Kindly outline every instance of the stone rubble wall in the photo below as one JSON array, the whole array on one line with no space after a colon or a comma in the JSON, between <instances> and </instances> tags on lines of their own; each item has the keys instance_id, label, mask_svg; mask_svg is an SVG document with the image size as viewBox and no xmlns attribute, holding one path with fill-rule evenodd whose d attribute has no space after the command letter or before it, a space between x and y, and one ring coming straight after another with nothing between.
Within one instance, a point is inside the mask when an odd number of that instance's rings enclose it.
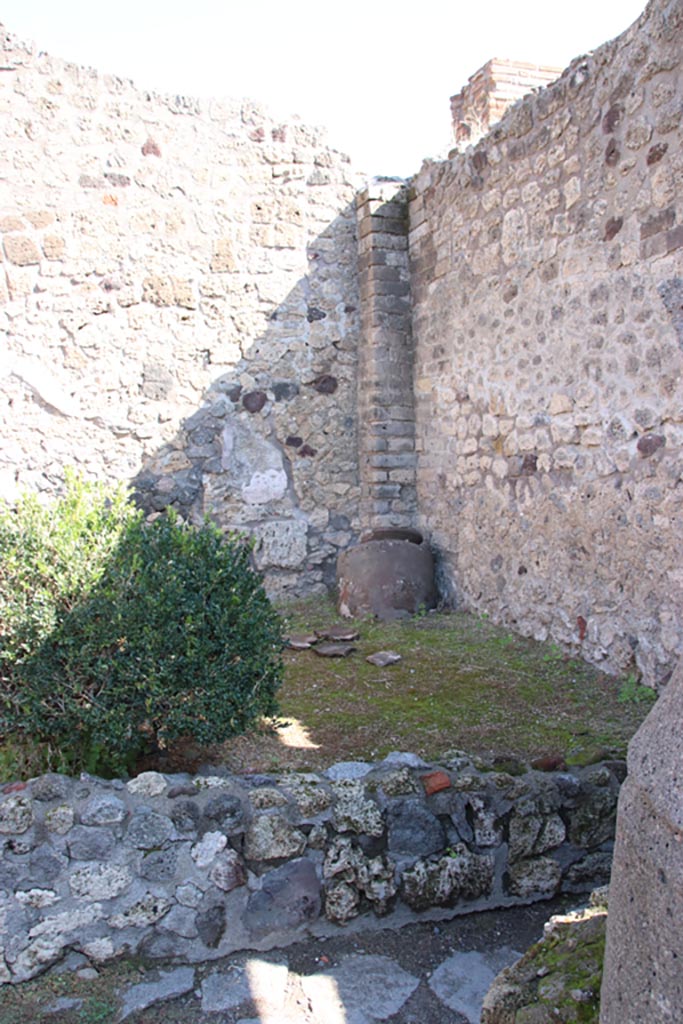
<instances>
[{"instance_id":1,"label":"stone rubble wall","mask_svg":"<svg viewBox=\"0 0 683 1024\"><path fill-rule=\"evenodd\" d=\"M572 64L557 82L517 103L494 130L473 148L443 163L427 163L414 180L410 208L410 242L415 358L417 480L420 526L441 553L444 578L457 601L538 639L552 638L611 672L635 665L648 685L664 685L683 650L683 576L679 564L682 530L681 442L683 438L683 154L681 126L683 109L683 3L663 0L653 3L625 35Z\"/></svg>"},{"instance_id":2,"label":"stone rubble wall","mask_svg":"<svg viewBox=\"0 0 683 1024\"><path fill-rule=\"evenodd\" d=\"M583 892L609 877L618 790L626 769L623 762L608 762L569 772L541 773L516 763L504 771L459 755L444 768L426 764L412 754L393 754L378 765L357 762L335 765L322 775L255 776L168 776L149 771L128 782L50 775L4 786L0 798L0 983L21 982L39 973L74 949L99 962L134 953L186 962L206 961L245 948L267 948L297 940L307 931L321 935L362 915L364 920L422 912L442 915L531 902L565 892Z\"/></svg>"},{"instance_id":3,"label":"stone rubble wall","mask_svg":"<svg viewBox=\"0 0 683 1024\"><path fill-rule=\"evenodd\" d=\"M18 42L0 27L0 323L4 337L0 365L0 494L9 498L25 488L51 493L60 488L65 465L73 465L90 479L132 481L146 509L156 511L172 506L196 522L208 514L224 526L246 529L257 538L256 558L274 593L314 591L333 575L336 552L350 541L358 527L359 490L356 431L356 368L359 321L355 197L359 183L346 158L328 147L322 132L297 122L282 125L251 103L159 96L138 90L130 82L58 60Z\"/></svg>"}]
</instances>

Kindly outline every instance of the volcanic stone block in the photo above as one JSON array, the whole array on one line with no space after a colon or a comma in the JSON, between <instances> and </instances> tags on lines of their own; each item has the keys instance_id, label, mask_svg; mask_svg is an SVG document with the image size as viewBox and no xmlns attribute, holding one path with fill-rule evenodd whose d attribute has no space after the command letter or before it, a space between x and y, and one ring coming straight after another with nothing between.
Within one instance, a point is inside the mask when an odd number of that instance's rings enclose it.
<instances>
[{"instance_id":1,"label":"volcanic stone block","mask_svg":"<svg viewBox=\"0 0 683 1024\"><path fill-rule=\"evenodd\" d=\"M604 1024L620 1024L624 1021L676 1022L683 1004L683 975L680 964L680 929L683 918L683 803L681 799L681 723L683 719L683 661L679 664L670 682L629 746L628 775L619 799L615 853L610 894L605 967L603 978L600 1021Z\"/></svg>"}]
</instances>

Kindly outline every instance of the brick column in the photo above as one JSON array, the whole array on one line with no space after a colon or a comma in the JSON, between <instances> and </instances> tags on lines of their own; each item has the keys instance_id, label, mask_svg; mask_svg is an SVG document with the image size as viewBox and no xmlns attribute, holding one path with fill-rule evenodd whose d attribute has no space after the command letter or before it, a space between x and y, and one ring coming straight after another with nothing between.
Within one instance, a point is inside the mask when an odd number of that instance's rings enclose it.
<instances>
[{"instance_id":1,"label":"brick column","mask_svg":"<svg viewBox=\"0 0 683 1024\"><path fill-rule=\"evenodd\" d=\"M408 248L408 225L407 188L402 180L385 181L380 179L372 182L357 198L361 308L361 336L359 356L359 441L361 496L361 520L364 527L413 526L416 517L415 446L415 422L413 388L413 356Z\"/></svg>"}]
</instances>

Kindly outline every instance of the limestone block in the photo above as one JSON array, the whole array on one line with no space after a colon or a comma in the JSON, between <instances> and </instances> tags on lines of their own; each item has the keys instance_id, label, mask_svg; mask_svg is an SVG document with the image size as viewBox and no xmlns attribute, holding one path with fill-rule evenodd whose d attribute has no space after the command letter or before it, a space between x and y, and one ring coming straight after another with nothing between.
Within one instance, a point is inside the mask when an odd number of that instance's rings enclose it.
<instances>
[{"instance_id":1,"label":"limestone block","mask_svg":"<svg viewBox=\"0 0 683 1024\"><path fill-rule=\"evenodd\" d=\"M279 568L297 568L305 561L307 550L307 524L300 520L289 519L262 523L252 529L252 534L256 539L254 555L258 569Z\"/></svg>"},{"instance_id":2,"label":"limestone block","mask_svg":"<svg viewBox=\"0 0 683 1024\"><path fill-rule=\"evenodd\" d=\"M215 243L213 253L210 264L210 269L214 273L234 272L237 268L237 262L234 254L232 241L229 239L220 239Z\"/></svg>"},{"instance_id":3,"label":"limestone block","mask_svg":"<svg viewBox=\"0 0 683 1024\"><path fill-rule=\"evenodd\" d=\"M402 886L402 897L413 910L423 910L433 906L453 905L459 898L472 898L490 892L493 881L493 858L489 856L479 856L470 852L463 843L452 846L449 856L445 856L434 862L418 861L413 868L403 873Z\"/></svg>"},{"instance_id":4,"label":"limestone block","mask_svg":"<svg viewBox=\"0 0 683 1024\"><path fill-rule=\"evenodd\" d=\"M63 258L65 251L65 242L63 238L53 235L46 235L43 239L43 252L48 260L57 261Z\"/></svg>"},{"instance_id":5,"label":"limestone block","mask_svg":"<svg viewBox=\"0 0 683 1024\"><path fill-rule=\"evenodd\" d=\"M7 235L3 241L5 255L10 262L18 266L26 266L40 264L40 254L37 247L33 241L26 236L14 235Z\"/></svg>"},{"instance_id":6,"label":"limestone block","mask_svg":"<svg viewBox=\"0 0 683 1024\"><path fill-rule=\"evenodd\" d=\"M125 866L101 864L91 865L75 870L68 879L69 886L73 895L88 900L110 899L124 892L132 882L132 876L130 870Z\"/></svg>"},{"instance_id":7,"label":"limestone block","mask_svg":"<svg viewBox=\"0 0 683 1024\"><path fill-rule=\"evenodd\" d=\"M524 899L544 897L550 897L556 894L559 888L562 870L558 862L548 857L534 857L520 860L510 865L509 871L510 881L510 892Z\"/></svg>"},{"instance_id":8,"label":"limestone block","mask_svg":"<svg viewBox=\"0 0 683 1024\"><path fill-rule=\"evenodd\" d=\"M5 834L25 833L30 827L33 822L33 808L32 801L26 797L10 795L0 803L0 833Z\"/></svg>"},{"instance_id":9,"label":"limestone block","mask_svg":"<svg viewBox=\"0 0 683 1024\"><path fill-rule=\"evenodd\" d=\"M378 806L373 800L366 797L364 785L362 779L343 779L335 783L333 787L337 798L334 809L334 823L339 832L352 831L358 833L366 833L373 836L381 836L384 831L384 824L381 811Z\"/></svg>"},{"instance_id":10,"label":"limestone block","mask_svg":"<svg viewBox=\"0 0 683 1024\"><path fill-rule=\"evenodd\" d=\"M256 817L247 830L245 837L244 853L246 858L250 860L270 860L287 857L297 857L304 851L306 843L306 837L301 831L295 828L280 814L264 814Z\"/></svg>"}]
</instances>

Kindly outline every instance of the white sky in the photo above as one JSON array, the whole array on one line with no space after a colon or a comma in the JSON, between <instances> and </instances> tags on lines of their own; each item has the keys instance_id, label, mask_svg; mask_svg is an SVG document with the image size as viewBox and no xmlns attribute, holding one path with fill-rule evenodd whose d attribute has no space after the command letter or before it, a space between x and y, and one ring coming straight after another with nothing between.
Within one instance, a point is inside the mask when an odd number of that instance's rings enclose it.
<instances>
[{"instance_id":1,"label":"white sky","mask_svg":"<svg viewBox=\"0 0 683 1024\"><path fill-rule=\"evenodd\" d=\"M199 96L248 96L264 103L277 117L299 114L307 123L326 125L331 145L350 154L358 168L370 173L406 176L417 171L424 156L444 155L450 146L449 96L459 91L469 76L491 57L531 60L561 67L626 29L642 11L646 0L574 0L563 4L540 0L418 0L391 3L368 0L168 0L116 0L111 4L90 0L0 0L0 20L10 32L57 56L133 79L140 88Z\"/></svg>"}]
</instances>

